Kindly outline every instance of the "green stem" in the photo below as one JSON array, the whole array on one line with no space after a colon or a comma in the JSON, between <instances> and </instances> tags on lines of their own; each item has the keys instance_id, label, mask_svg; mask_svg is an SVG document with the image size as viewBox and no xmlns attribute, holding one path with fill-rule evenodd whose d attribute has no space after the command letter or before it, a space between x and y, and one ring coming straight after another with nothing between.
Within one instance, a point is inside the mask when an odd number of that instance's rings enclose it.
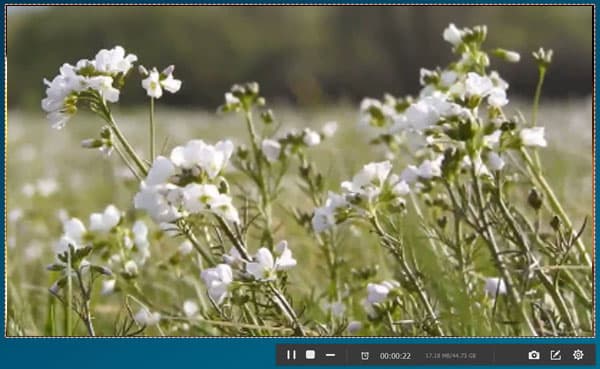
<instances>
[{"instance_id":1,"label":"green stem","mask_svg":"<svg viewBox=\"0 0 600 369\"><path fill-rule=\"evenodd\" d=\"M418 296L422 304L426 310L429 316L432 321L437 334L441 337L445 335L438 318L434 311L427 293L416 276L415 275L410 267L407 263L404 257L399 257L398 259L403 270L415 288ZM399 243L398 240L384 231L376 215L372 214L370 218L371 222L377 233L382 239L384 243L388 244L391 242Z\"/></svg>"},{"instance_id":2,"label":"green stem","mask_svg":"<svg viewBox=\"0 0 600 369\"><path fill-rule=\"evenodd\" d=\"M151 97L150 102L150 112L149 116L150 128L150 144L149 142L150 148L149 150L150 154L150 159L151 163L154 160L155 156L155 132L154 111L154 102L155 98Z\"/></svg>"},{"instance_id":3,"label":"green stem","mask_svg":"<svg viewBox=\"0 0 600 369\"><path fill-rule=\"evenodd\" d=\"M520 152L524 158L530 172L542 188L549 200L552 210L557 213L557 214L563 223L568 228L569 232L573 232L573 225L557 198L552 189L543 175L540 170L537 169L531 157L523 147ZM579 252L587 266L591 268L592 263L584 243L579 237L576 242L576 246Z\"/></svg>"},{"instance_id":4,"label":"green stem","mask_svg":"<svg viewBox=\"0 0 600 369\"><path fill-rule=\"evenodd\" d=\"M506 286L509 297L525 323L531 335L538 336L538 335L524 307L523 302L514 285L510 274L505 266L501 256L500 250L497 244L494 234L490 228L490 224L484 205L484 200L482 190L476 173L475 166L471 165L471 173L475 189L477 205L479 209L479 215L482 225L479 230L489 247L490 252L495 261L496 266Z\"/></svg>"},{"instance_id":5,"label":"green stem","mask_svg":"<svg viewBox=\"0 0 600 369\"><path fill-rule=\"evenodd\" d=\"M535 92L532 110L532 126L537 126L537 122L539 107L539 103L541 96L542 88L544 81L546 72L546 68L540 65L539 70L539 76L538 81ZM537 168L541 170L541 165L539 155L537 150L534 150L534 157Z\"/></svg>"},{"instance_id":6,"label":"green stem","mask_svg":"<svg viewBox=\"0 0 600 369\"><path fill-rule=\"evenodd\" d=\"M72 264L71 246L69 246L67 252L67 288L66 305L66 309L65 316L66 314L65 329L65 336L71 336L72 332L72 294L73 290L72 279L72 267L71 262Z\"/></svg>"}]
</instances>

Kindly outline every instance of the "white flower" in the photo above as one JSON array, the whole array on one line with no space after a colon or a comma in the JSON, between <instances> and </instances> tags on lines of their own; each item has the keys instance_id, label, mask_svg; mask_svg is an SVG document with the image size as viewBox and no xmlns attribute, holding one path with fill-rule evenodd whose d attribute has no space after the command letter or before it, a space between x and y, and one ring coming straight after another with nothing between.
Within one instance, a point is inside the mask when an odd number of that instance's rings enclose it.
<instances>
[{"instance_id":1,"label":"white flower","mask_svg":"<svg viewBox=\"0 0 600 369\"><path fill-rule=\"evenodd\" d=\"M148 239L148 228L144 222L138 219L133 225L131 230L134 236L134 243L138 249L144 249L148 248L149 244Z\"/></svg>"},{"instance_id":2,"label":"white flower","mask_svg":"<svg viewBox=\"0 0 600 369\"><path fill-rule=\"evenodd\" d=\"M464 32L460 30L452 23L450 23L448 27L443 31L443 36L444 40L450 43L455 46L462 42L462 38Z\"/></svg>"},{"instance_id":3,"label":"white flower","mask_svg":"<svg viewBox=\"0 0 600 369\"><path fill-rule=\"evenodd\" d=\"M380 284L372 283L367 284L367 302L371 304L379 303L385 300L390 292L395 288L399 287L399 283L395 281L384 281Z\"/></svg>"},{"instance_id":4,"label":"white flower","mask_svg":"<svg viewBox=\"0 0 600 369\"><path fill-rule=\"evenodd\" d=\"M135 261L131 260L130 260L125 263L124 268L125 273L130 276L136 276L138 273L138 266Z\"/></svg>"},{"instance_id":5,"label":"white flower","mask_svg":"<svg viewBox=\"0 0 600 369\"><path fill-rule=\"evenodd\" d=\"M186 300L183 304L183 311L186 317L192 317L196 315L199 310L198 306L194 301L190 300Z\"/></svg>"},{"instance_id":6,"label":"white flower","mask_svg":"<svg viewBox=\"0 0 600 369\"><path fill-rule=\"evenodd\" d=\"M182 199L180 187L170 184L165 185L147 186L142 185L140 191L134 196L134 208L144 210L158 223L166 223L174 221L182 217L180 209Z\"/></svg>"},{"instance_id":7,"label":"white flower","mask_svg":"<svg viewBox=\"0 0 600 369\"><path fill-rule=\"evenodd\" d=\"M531 128L525 128L521 130L520 135L521 142L526 146L541 147L547 147L547 142L544 136L545 134L545 127L533 127Z\"/></svg>"},{"instance_id":8,"label":"white flower","mask_svg":"<svg viewBox=\"0 0 600 369\"><path fill-rule=\"evenodd\" d=\"M312 225L313 229L316 233L320 233L336 225L336 213L338 209L342 208L347 206L348 204L344 196L331 192L329 192L327 200L325 202L324 206L316 209L315 210L312 220Z\"/></svg>"},{"instance_id":9,"label":"white flower","mask_svg":"<svg viewBox=\"0 0 600 369\"><path fill-rule=\"evenodd\" d=\"M181 87L182 82L180 80L174 79L172 73L173 67L169 67L164 71L167 71L166 76L160 74L156 68L153 68L149 73L147 77L141 82L142 86L146 91L148 96L157 99L162 97L163 92L163 88L169 92L174 93L178 92Z\"/></svg>"},{"instance_id":10,"label":"white flower","mask_svg":"<svg viewBox=\"0 0 600 369\"><path fill-rule=\"evenodd\" d=\"M12 209L8 214L8 219L10 223L15 223L22 219L24 215L24 213L22 209L20 208L14 208L16 209Z\"/></svg>"},{"instance_id":11,"label":"white flower","mask_svg":"<svg viewBox=\"0 0 600 369\"><path fill-rule=\"evenodd\" d=\"M31 183L28 183L24 184L21 190L22 194L29 198L35 195L36 191L36 187L32 184Z\"/></svg>"},{"instance_id":12,"label":"white flower","mask_svg":"<svg viewBox=\"0 0 600 369\"><path fill-rule=\"evenodd\" d=\"M38 180L36 185L37 191L40 195L40 196L45 197L49 196L56 192L58 189L58 184L54 178L44 178Z\"/></svg>"},{"instance_id":13,"label":"white flower","mask_svg":"<svg viewBox=\"0 0 600 369\"><path fill-rule=\"evenodd\" d=\"M113 78L108 76L94 76L87 80L89 87L97 91L106 101L114 103L118 101L120 92L120 91L112 86Z\"/></svg>"},{"instance_id":14,"label":"white flower","mask_svg":"<svg viewBox=\"0 0 600 369\"><path fill-rule=\"evenodd\" d=\"M63 235L59 241L55 246L55 251L56 255L61 255L67 252L70 245L75 250L79 249L83 247L83 238L86 233L86 229L83 223L77 218L71 218L63 223Z\"/></svg>"},{"instance_id":15,"label":"white flower","mask_svg":"<svg viewBox=\"0 0 600 369\"><path fill-rule=\"evenodd\" d=\"M191 213L198 213L208 209L210 205L220 194L218 188L212 184L204 184L190 183L182 189L183 200L184 208Z\"/></svg>"},{"instance_id":16,"label":"white flower","mask_svg":"<svg viewBox=\"0 0 600 369\"><path fill-rule=\"evenodd\" d=\"M193 250L193 245L190 240L186 240L180 244L178 248L178 252L182 255L186 255L190 254Z\"/></svg>"},{"instance_id":17,"label":"white flower","mask_svg":"<svg viewBox=\"0 0 600 369\"><path fill-rule=\"evenodd\" d=\"M153 326L158 324L161 318L161 314L157 312L150 312L147 308L143 307L134 315L134 319L139 325L146 326Z\"/></svg>"},{"instance_id":18,"label":"white flower","mask_svg":"<svg viewBox=\"0 0 600 369\"><path fill-rule=\"evenodd\" d=\"M276 162L278 159L280 155L281 150L281 146L279 142L274 140L268 139L264 139L266 140L263 140L261 145L263 154L269 162Z\"/></svg>"},{"instance_id":19,"label":"white flower","mask_svg":"<svg viewBox=\"0 0 600 369\"><path fill-rule=\"evenodd\" d=\"M121 213L115 206L111 204L106 207L103 213L92 213L90 216L90 231L94 231L102 233L106 233L113 229L120 221L121 217Z\"/></svg>"},{"instance_id":20,"label":"white flower","mask_svg":"<svg viewBox=\"0 0 600 369\"><path fill-rule=\"evenodd\" d=\"M228 254L224 254L223 257L225 263L231 266L234 266L243 265L244 261L244 260L238 250L234 247L232 247L229 252Z\"/></svg>"},{"instance_id":21,"label":"white flower","mask_svg":"<svg viewBox=\"0 0 600 369\"><path fill-rule=\"evenodd\" d=\"M491 170L496 171L503 170L501 169L505 166L505 162L502 158L498 153L492 151L492 152L489 153L487 157L488 161L488 166Z\"/></svg>"},{"instance_id":22,"label":"white flower","mask_svg":"<svg viewBox=\"0 0 600 369\"><path fill-rule=\"evenodd\" d=\"M352 182L345 181L341 185L342 189L350 193L364 195L370 200L379 194L383 185L389 174L392 168L392 164L388 161L384 161L382 162L376 162L367 164L353 177Z\"/></svg>"},{"instance_id":23,"label":"white flower","mask_svg":"<svg viewBox=\"0 0 600 369\"><path fill-rule=\"evenodd\" d=\"M146 78L142 80L141 85L146 91L148 96L152 98L159 99L162 95L162 89L160 81L160 76L159 72L155 69L153 69Z\"/></svg>"},{"instance_id":24,"label":"white flower","mask_svg":"<svg viewBox=\"0 0 600 369\"><path fill-rule=\"evenodd\" d=\"M275 261L275 266L277 270L288 270L297 265L297 261L293 257L292 253L288 246L288 242L285 240L281 240L275 247L275 251L278 256Z\"/></svg>"},{"instance_id":25,"label":"white flower","mask_svg":"<svg viewBox=\"0 0 600 369\"><path fill-rule=\"evenodd\" d=\"M316 132L308 128L306 128L303 133L303 140L304 144L310 147L318 145L320 143L321 139L320 135Z\"/></svg>"},{"instance_id":26,"label":"white flower","mask_svg":"<svg viewBox=\"0 0 600 369\"><path fill-rule=\"evenodd\" d=\"M273 256L268 249L263 247L258 250L253 258L254 262L249 262L246 266L246 271L256 279L259 280L271 280L275 278L274 274L275 270L275 264Z\"/></svg>"},{"instance_id":27,"label":"white flower","mask_svg":"<svg viewBox=\"0 0 600 369\"><path fill-rule=\"evenodd\" d=\"M175 174L175 168L172 162L168 159L162 156L158 156L154 161L152 165L144 182L144 184L148 186L152 186L166 183L169 178Z\"/></svg>"},{"instance_id":28,"label":"white flower","mask_svg":"<svg viewBox=\"0 0 600 369\"><path fill-rule=\"evenodd\" d=\"M492 80L486 76L482 76L478 74L473 72L469 72L465 81L465 88L467 96L478 96L482 97L487 95L491 91L494 86Z\"/></svg>"},{"instance_id":29,"label":"white flower","mask_svg":"<svg viewBox=\"0 0 600 369\"><path fill-rule=\"evenodd\" d=\"M403 180L401 180L394 184L392 188L392 192L397 196L404 196L410 193L410 188L407 182Z\"/></svg>"},{"instance_id":30,"label":"white flower","mask_svg":"<svg viewBox=\"0 0 600 369\"><path fill-rule=\"evenodd\" d=\"M491 176L491 173L481 159L481 157L479 153L475 155L475 159L473 162L469 156L464 156L462 162L462 166L468 168L470 168L473 164L474 163L475 170L475 174L478 176Z\"/></svg>"},{"instance_id":31,"label":"white flower","mask_svg":"<svg viewBox=\"0 0 600 369\"><path fill-rule=\"evenodd\" d=\"M207 287L209 295L216 303L220 305L228 295L228 287L233 281L233 273L231 267L226 264L220 264L215 267L207 269L201 272L201 277Z\"/></svg>"},{"instance_id":32,"label":"white flower","mask_svg":"<svg viewBox=\"0 0 600 369\"><path fill-rule=\"evenodd\" d=\"M506 286L504 280L496 277L491 278L486 278L484 290L487 295L492 297L496 297L498 295L503 295L507 293Z\"/></svg>"},{"instance_id":33,"label":"white flower","mask_svg":"<svg viewBox=\"0 0 600 369\"><path fill-rule=\"evenodd\" d=\"M191 140L184 146L175 147L172 151L170 157L173 164L184 169L191 169L197 167L203 169L211 179L215 178L227 165L230 158L233 152L234 147L232 142L228 140L217 142L214 146L205 144L202 140Z\"/></svg>"},{"instance_id":34,"label":"white flower","mask_svg":"<svg viewBox=\"0 0 600 369\"><path fill-rule=\"evenodd\" d=\"M458 78L458 74L455 72L451 70L445 70L441 73L440 78L440 85L443 87L448 88L454 84Z\"/></svg>"},{"instance_id":35,"label":"white flower","mask_svg":"<svg viewBox=\"0 0 600 369\"><path fill-rule=\"evenodd\" d=\"M259 280L271 280L275 278L275 271L287 270L295 266L297 263L287 245L287 241L281 241L276 247L276 251L279 256L274 259L270 251L266 248L260 248L255 255L252 262L249 262L246 266L246 271L256 279Z\"/></svg>"},{"instance_id":36,"label":"white flower","mask_svg":"<svg viewBox=\"0 0 600 369\"><path fill-rule=\"evenodd\" d=\"M487 100L489 105L493 106L494 107L501 107L506 105L509 101L507 98L506 91L503 89L496 87L492 89L491 89Z\"/></svg>"},{"instance_id":37,"label":"white flower","mask_svg":"<svg viewBox=\"0 0 600 369\"><path fill-rule=\"evenodd\" d=\"M110 50L104 49L100 50L96 55L93 64L96 70L100 72L104 72L110 74L116 74L120 73L125 74L131 69L133 63L137 61L137 56L133 54L125 55L125 51L122 46L117 46Z\"/></svg>"},{"instance_id":38,"label":"white flower","mask_svg":"<svg viewBox=\"0 0 600 369\"><path fill-rule=\"evenodd\" d=\"M426 159L417 167L413 165L409 165L400 175L400 179L408 184L412 183L419 178L424 179L430 179L441 176L441 166L443 159L443 155L439 155L436 159L432 160Z\"/></svg>"},{"instance_id":39,"label":"white flower","mask_svg":"<svg viewBox=\"0 0 600 369\"><path fill-rule=\"evenodd\" d=\"M175 79L172 74L173 69L175 68L172 66L168 68L165 70L170 71L162 81L161 79L161 84L164 89L171 93L175 93L179 91L181 87L182 83L181 80Z\"/></svg>"},{"instance_id":40,"label":"white flower","mask_svg":"<svg viewBox=\"0 0 600 369\"><path fill-rule=\"evenodd\" d=\"M226 105L235 105L240 104L240 100L236 97L230 92L226 92L228 93L225 93L225 101Z\"/></svg>"},{"instance_id":41,"label":"white flower","mask_svg":"<svg viewBox=\"0 0 600 369\"><path fill-rule=\"evenodd\" d=\"M502 134L501 130L497 130L492 133L493 134L483 136L483 145L484 145L490 148L496 148L500 142L501 134Z\"/></svg>"},{"instance_id":42,"label":"white flower","mask_svg":"<svg viewBox=\"0 0 600 369\"><path fill-rule=\"evenodd\" d=\"M229 195L221 194L212 201L210 205L213 212L227 220L234 223L240 223L239 215L236 208L232 205L232 199Z\"/></svg>"},{"instance_id":43,"label":"white flower","mask_svg":"<svg viewBox=\"0 0 600 369\"><path fill-rule=\"evenodd\" d=\"M338 123L335 121L329 121L331 122L326 122L323 126L321 130L322 133L325 138L330 138L335 135L336 132L338 128Z\"/></svg>"},{"instance_id":44,"label":"white flower","mask_svg":"<svg viewBox=\"0 0 600 369\"><path fill-rule=\"evenodd\" d=\"M116 280L114 279L108 279L110 280L106 280L102 281L101 294L104 295L109 295L113 293L115 289L116 284Z\"/></svg>"}]
</instances>

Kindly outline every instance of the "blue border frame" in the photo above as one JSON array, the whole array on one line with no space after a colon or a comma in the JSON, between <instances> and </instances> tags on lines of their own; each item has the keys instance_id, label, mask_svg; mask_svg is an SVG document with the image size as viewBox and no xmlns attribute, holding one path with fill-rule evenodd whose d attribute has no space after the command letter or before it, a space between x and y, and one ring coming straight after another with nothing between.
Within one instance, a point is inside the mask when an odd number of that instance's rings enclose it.
<instances>
[{"instance_id":1,"label":"blue border frame","mask_svg":"<svg viewBox=\"0 0 600 369\"><path fill-rule=\"evenodd\" d=\"M531 344L557 344L598 343L598 325L594 326L596 338L315 338L6 338L5 315L6 281L0 285L0 302L3 308L3 317L0 321L2 333L0 340L0 366L6 368L18 367L23 368L66 368L80 366L90 369L124 368L141 367L145 368L174 367L212 368L275 368L275 343L370 343L448 343L478 343L497 344L508 343ZM188 5L215 4L257 5L278 3L274 1L129 1L62 1L57 4L106 4L138 5L143 4L175 4ZM459 2L465 5L514 5L518 4L527 5L555 4L568 5L599 5L597 0L580 2L574 1L476 1L469 0ZM440 4L454 4L447 0L424 0L415 2L403 1L317 1L295 0L286 4L357 4ZM2 143L4 147L1 165L4 175L1 179L5 192L2 202L1 220L5 225L1 232L4 240L6 229L6 169L6 97L4 88L1 92L5 102L3 106L5 121ZM594 7L594 87L598 82L597 67L595 62L598 6ZM599 136L593 123L594 152L594 173L600 169L595 143ZM2 14L6 26L6 5L24 5L2 0ZM4 246L3 261L0 265L0 275L5 276L6 250ZM53 5L49 2L34 0L25 5ZM594 198L599 193L594 174ZM594 117L598 106L594 90ZM598 216L600 212L594 205L594 217ZM490 368L490 366L470 366L470 368ZM594 236L599 226L594 221ZM596 305L596 323L600 314ZM6 64L1 66L4 77ZM596 274L596 287L600 279ZM575 366L559 366L564 369ZM404 366L409 369L418 366ZM595 263L599 259L595 253ZM526 366L509 366L515 368Z\"/></svg>"}]
</instances>

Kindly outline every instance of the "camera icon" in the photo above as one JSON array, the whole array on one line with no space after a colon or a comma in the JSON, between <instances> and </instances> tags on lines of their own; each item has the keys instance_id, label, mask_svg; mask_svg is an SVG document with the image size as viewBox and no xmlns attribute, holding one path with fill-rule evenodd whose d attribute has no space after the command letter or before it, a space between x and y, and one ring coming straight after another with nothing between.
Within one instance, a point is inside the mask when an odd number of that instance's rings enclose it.
<instances>
[{"instance_id":1,"label":"camera icon","mask_svg":"<svg viewBox=\"0 0 600 369\"><path fill-rule=\"evenodd\" d=\"M540 360L540 352L536 351L537 350L533 350L528 352L528 360Z\"/></svg>"}]
</instances>

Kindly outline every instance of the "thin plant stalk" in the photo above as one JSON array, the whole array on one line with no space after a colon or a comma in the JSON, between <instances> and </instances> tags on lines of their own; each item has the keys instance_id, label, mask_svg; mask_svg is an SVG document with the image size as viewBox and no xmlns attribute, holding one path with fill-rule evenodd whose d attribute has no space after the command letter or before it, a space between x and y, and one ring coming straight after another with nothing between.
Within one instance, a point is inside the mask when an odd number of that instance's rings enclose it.
<instances>
[{"instance_id":1,"label":"thin plant stalk","mask_svg":"<svg viewBox=\"0 0 600 369\"><path fill-rule=\"evenodd\" d=\"M150 159L151 163L154 160L155 156L155 131L154 110L155 100L152 96L150 99L149 126L150 136L149 147Z\"/></svg>"}]
</instances>

